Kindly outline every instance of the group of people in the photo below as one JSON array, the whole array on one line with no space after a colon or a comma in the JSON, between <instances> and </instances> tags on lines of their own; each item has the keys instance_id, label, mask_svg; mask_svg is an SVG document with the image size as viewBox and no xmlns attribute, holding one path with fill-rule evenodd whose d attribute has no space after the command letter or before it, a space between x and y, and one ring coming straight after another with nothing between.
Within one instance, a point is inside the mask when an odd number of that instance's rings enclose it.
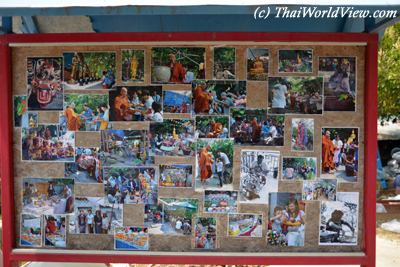
<instances>
[{"instance_id":1,"label":"group of people","mask_svg":"<svg viewBox=\"0 0 400 267\"><path fill-rule=\"evenodd\" d=\"M225 125L221 122L217 121L214 119L210 119L208 123L207 124L203 124L200 120L198 121L199 118L202 118L198 116L196 119L196 137L199 138L229 138L229 131L227 127L227 125Z\"/></svg>"},{"instance_id":2,"label":"group of people","mask_svg":"<svg viewBox=\"0 0 400 267\"><path fill-rule=\"evenodd\" d=\"M252 117L253 116L245 117L236 116L231 118L230 135L234 138L236 143L244 144L244 143L256 145L258 144L263 145L273 145L278 146L283 145L284 124L280 122L274 118L268 118L264 120L259 120L256 116Z\"/></svg>"},{"instance_id":3,"label":"group of people","mask_svg":"<svg viewBox=\"0 0 400 267\"><path fill-rule=\"evenodd\" d=\"M111 229L112 221L112 215L105 212L98 208L93 215L93 213L91 208L86 209L82 208L83 209L79 209L79 215L76 216L76 222L78 227L77 229L79 234L108 234Z\"/></svg>"},{"instance_id":4,"label":"group of people","mask_svg":"<svg viewBox=\"0 0 400 267\"><path fill-rule=\"evenodd\" d=\"M71 103L66 106L63 115L64 117L60 124L65 125L67 130L72 131L93 131L104 130L108 128L109 120L109 108L108 104L102 104L98 106L96 112L86 103L83 104L83 111L78 114L75 110L75 103Z\"/></svg>"},{"instance_id":5,"label":"group of people","mask_svg":"<svg viewBox=\"0 0 400 267\"><path fill-rule=\"evenodd\" d=\"M307 164L297 164L294 166L288 166L288 167L284 169L284 172L283 177L288 180L295 180L299 179L304 180L309 180L314 178L316 174L316 169L310 166L307 166Z\"/></svg>"},{"instance_id":6,"label":"group of people","mask_svg":"<svg viewBox=\"0 0 400 267\"><path fill-rule=\"evenodd\" d=\"M336 187L330 187L319 184L317 184L312 188L303 188L303 192L305 200L325 200L334 201L335 199L336 191Z\"/></svg>"},{"instance_id":7,"label":"group of people","mask_svg":"<svg viewBox=\"0 0 400 267\"><path fill-rule=\"evenodd\" d=\"M188 235L190 235L192 232L191 219L178 216L170 215L172 214L168 214L165 217L166 222L169 222L171 227L173 227L174 231L179 234Z\"/></svg>"},{"instance_id":8,"label":"group of people","mask_svg":"<svg viewBox=\"0 0 400 267\"><path fill-rule=\"evenodd\" d=\"M134 90L128 93L128 89L126 87L122 87L118 93L120 94L115 97L112 109L113 113L113 120L118 121L146 121L163 122L162 105L162 99L157 90L153 90L150 94L150 90Z\"/></svg>"},{"instance_id":9,"label":"group of people","mask_svg":"<svg viewBox=\"0 0 400 267\"><path fill-rule=\"evenodd\" d=\"M45 217L46 221L45 228L45 237L46 235L45 241L45 245L48 246L56 246L57 241L55 237L61 237L63 240L65 245L66 229L66 217L62 217L58 220L54 217L50 215Z\"/></svg>"},{"instance_id":10,"label":"group of people","mask_svg":"<svg viewBox=\"0 0 400 267\"><path fill-rule=\"evenodd\" d=\"M195 248L204 249L214 249L216 246L216 226L211 224L205 225L204 225L200 222L199 221L195 227Z\"/></svg>"},{"instance_id":11,"label":"group of people","mask_svg":"<svg viewBox=\"0 0 400 267\"><path fill-rule=\"evenodd\" d=\"M190 170L186 168L172 168L170 169L166 169L162 171L160 176L159 185L165 187L191 187L192 182L191 179L192 179L191 168Z\"/></svg>"},{"instance_id":12,"label":"group of people","mask_svg":"<svg viewBox=\"0 0 400 267\"><path fill-rule=\"evenodd\" d=\"M211 150L211 146L206 144L200 151L198 157L198 163L200 171L200 181L203 186L206 185L209 179L217 178L220 187L223 187L224 184L229 184L232 182L230 178L231 176L231 161L226 153L221 151L217 151L215 156Z\"/></svg>"}]
</instances>

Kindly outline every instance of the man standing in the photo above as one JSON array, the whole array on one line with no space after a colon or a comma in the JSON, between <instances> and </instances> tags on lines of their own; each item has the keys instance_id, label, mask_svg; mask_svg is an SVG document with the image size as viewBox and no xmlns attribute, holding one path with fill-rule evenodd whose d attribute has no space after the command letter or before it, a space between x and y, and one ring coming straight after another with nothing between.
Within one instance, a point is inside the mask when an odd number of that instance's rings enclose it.
<instances>
[{"instance_id":1,"label":"man standing","mask_svg":"<svg viewBox=\"0 0 400 267\"><path fill-rule=\"evenodd\" d=\"M88 209L88 213L86 217L87 224L88 226L88 230L89 234L93 234L94 232L94 227L93 223L94 219L94 216L91 209Z\"/></svg>"},{"instance_id":2,"label":"man standing","mask_svg":"<svg viewBox=\"0 0 400 267\"><path fill-rule=\"evenodd\" d=\"M83 106L84 111L81 114L81 116L85 121L86 130L90 130L90 127L92 123L93 117L93 110L89 107L87 103L86 102Z\"/></svg>"},{"instance_id":3,"label":"man standing","mask_svg":"<svg viewBox=\"0 0 400 267\"><path fill-rule=\"evenodd\" d=\"M231 162L229 158L226 153L219 151L217 153L218 156L222 161L224 165L223 170L223 178L226 184L227 183L231 183L231 177L229 176L229 172L227 171L231 166ZM228 176L230 177L227 177Z\"/></svg>"},{"instance_id":4,"label":"man standing","mask_svg":"<svg viewBox=\"0 0 400 267\"><path fill-rule=\"evenodd\" d=\"M287 86L282 83L282 82L277 83L272 90L272 96L273 94L272 101L272 113L277 114L283 114L285 113L286 101L287 90Z\"/></svg>"},{"instance_id":5,"label":"man standing","mask_svg":"<svg viewBox=\"0 0 400 267\"><path fill-rule=\"evenodd\" d=\"M84 210L82 209L81 208L80 213L78 216L78 221L79 233L81 234L85 234L86 232L86 223L87 223L86 219L86 215Z\"/></svg>"}]
</instances>

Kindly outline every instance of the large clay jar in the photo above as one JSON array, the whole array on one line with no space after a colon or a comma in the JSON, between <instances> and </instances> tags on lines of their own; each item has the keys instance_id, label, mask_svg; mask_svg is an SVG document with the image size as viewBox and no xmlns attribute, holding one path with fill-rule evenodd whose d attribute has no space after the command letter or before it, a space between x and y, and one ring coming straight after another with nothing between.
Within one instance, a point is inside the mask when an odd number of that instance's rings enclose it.
<instances>
[{"instance_id":1,"label":"large clay jar","mask_svg":"<svg viewBox=\"0 0 400 267\"><path fill-rule=\"evenodd\" d=\"M154 82L161 82L165 83L169 82L171 76L171 72L169 67L165 66L154 66L153 69L152 77Z\"/></svg>"}]
</instances>

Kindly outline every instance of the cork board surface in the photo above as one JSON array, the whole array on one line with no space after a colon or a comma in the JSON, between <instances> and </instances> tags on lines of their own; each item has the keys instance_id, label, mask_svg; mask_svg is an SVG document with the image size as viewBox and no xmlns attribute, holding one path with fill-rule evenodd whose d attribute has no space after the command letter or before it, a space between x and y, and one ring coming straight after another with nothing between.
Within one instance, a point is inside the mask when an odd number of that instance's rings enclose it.
<instances>
[{"instance_id":1,"label":"cork board surface","mask_svg":"<svg viewBox=\"0 0 400 267\"><path fill-rule=\"evenodd\" d=\"M212 251L220 252L361 252L363 247L363 222L364 130L365 46L304 45L247 45L228 45L236 48L236 80L247 80L246 51L248 47L269 48L269 76L288 76L297 74L278 73L278 49L313 49L313 72L301 76L318 76L318 57L329 56L356 57L357 77L356 112L325 112L321 115L285 115L285 131L284 135L285 145L280 147L234 146L233 189L239 191L240 181L240 153L242 149L254 149L279 151L281 156L304 156L317 158L317 177L320 177L321 147L321 127L359 127L359 168L358 179L356 183L339 182L338 191L359 193L358 241L356 246L319 246L319 223L320 203L316 201L306 201L305 214L305 244L300 247L275 247L267 244L266 237L268 213L268 204L239 204L239 213L258 213L263 215L262 230L262 237L248 238L236 238L227 236L227 226L228 214L208 214L204 215L217 218L217 232L218 248ZM121 49L143 49L145 53L145 69L144 82L135 85L151 85L151 48L157 45L148 46L143 44L137 46L116 45L102 46L76 46L16 47L12 48L12 79L14 95L25 95L27 86L26 71L27 57L62 57L65 51L116 51L116 85L124 85L121 80ZM20 231L20 216L22 209L22 179L26 177L64 177L64 163L54 162L21 162L21 128L14 128L14 165L16 233L18 240ZM314 118L314 152L293 152L290 147L291 133L291 118ZM67 248L75 250L112 250L114 246L113 235L82 235L67 233ZM150 251L185 252L202 252L192 248L192 235L184 236L150 235ZM247 81L247 108L268 108L268 81ZM203 193L194 191L194 188L159 188L158 197L198 198L199 202L199 216L203 216ZM124 204L123 223L126 226L142 226L144 219L143 205ZM76 146L91 147L101 147L100 132L76 132ZM103 197L103 184L75 184L75 196ZM211 81L213 74L213 46L196 43L187 46L204 47L206 52L205 78ZM156 156L154 165L183 163L195 165L197 159L188 157L168 157ZM302 193L302 182L283 181L279 179L278 192ZM148 130L150 124L146 122L134 122L130 123L112 122L113 129ZM58 111L40 111L38 117L40 123L58 123ZM163 84L163 90L191 90L191 85ZM163 118L188 118L188 114L168 114ZM83 93L93 93L88 90ZM65 94L71 91L65 90Z\"/></svg>"}]
</instances>

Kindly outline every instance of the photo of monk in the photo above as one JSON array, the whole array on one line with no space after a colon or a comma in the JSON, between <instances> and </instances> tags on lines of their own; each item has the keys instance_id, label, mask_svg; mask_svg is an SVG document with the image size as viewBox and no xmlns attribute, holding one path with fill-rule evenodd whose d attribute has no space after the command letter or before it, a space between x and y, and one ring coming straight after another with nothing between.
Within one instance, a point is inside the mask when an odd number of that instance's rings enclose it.
<instances>
[{"instance_id":1,"label":"photo of monk","mask_svg":"<svg viewBox=\"0 0 400 267\"><path fill-rule=\"evenodd\" d=\"M151 79L152 83L170 83L174 84L189 83L196 79L205 79L205 48L199 47L152 47L152 63L151 67L152 73Z\"/></svg>"},{"instance_id":2,"label":"photo of monk","mask_svg":"<svg viewBox=\"0 0 400 267\"><path fill-rule=\"evenodd\" d=\"M196 116L195 120L196 122L196 138L229 138L229 116Z\"/></svg>"},{"instance_id":3,"label":"photo of monk","mask_svg":"<svg viewBox=\"0 0 400 267\"><path fill-rule=\"evenodd\" d=\"M162 104L162 90L161 86L143 86L127 87L123 86L109 92L110 110L110 121L148 121L161 122L163 121Z\"/></svg>"},{"instance_id":4,"label":"photo of monk","mask_svg":"<svg viewBox=\"0 0 400 267\"><path fill-rule=\"evenodd\" d=\"M357 182L358 172L359 136L359 128L322 128L322 147L321 178L337 178L339 182Z\"/></svg>"},{"instance_id":5,"label":"photo of monk","mask_svg":"<svg viewBox=\"0 0 400 267\"><path fill-rule=\"evenodd\" d=\"M122 81L126 83L135 83L144 82L144 50L128 49L127 50L123 50L121 51L122 57Z\"/></svg>"}]
</instances>

